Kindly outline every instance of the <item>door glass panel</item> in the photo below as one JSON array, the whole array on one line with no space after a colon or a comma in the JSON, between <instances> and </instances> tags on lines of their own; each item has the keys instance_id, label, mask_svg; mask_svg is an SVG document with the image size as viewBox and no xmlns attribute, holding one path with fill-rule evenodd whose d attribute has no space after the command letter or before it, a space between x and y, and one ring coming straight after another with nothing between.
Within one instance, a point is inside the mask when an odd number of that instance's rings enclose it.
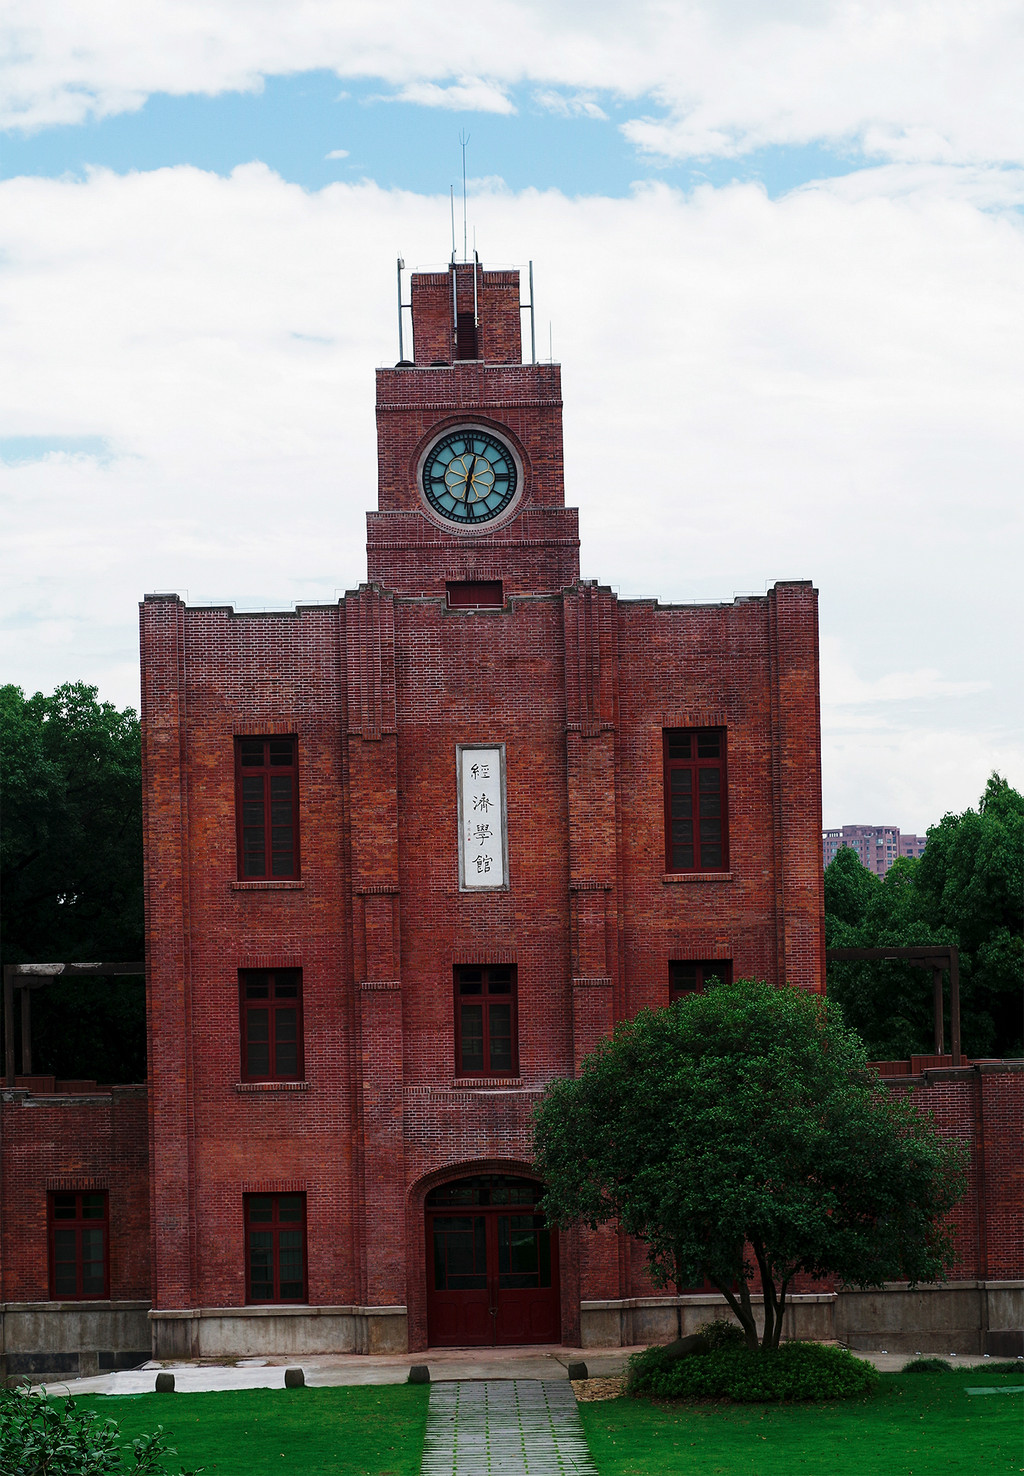
<instances>
[{"instance_id":1,"label":"door glass panel","mask_svg":"<svg viewBox=\"0 0 1024 1476\"><path fill-rule=\"evenodd\" d=\"M433 1235L436 1290L469 1290L486 1288L486 1219L482 1216L434 1216Z\"/></svg>"},{"instance_id":2,"label":"door glass panel","mask_svg":"<svg viewBox=\"0 0 1024 1476\"><path fill-rule=\"evenodd\" d=\"M537 1215L501 1216L498 1221L499 1289L524 1289L549 1287L551 1283L550 1250L550 1233L544 1226L544 1217Z\"/></svg>"}]
</instances>

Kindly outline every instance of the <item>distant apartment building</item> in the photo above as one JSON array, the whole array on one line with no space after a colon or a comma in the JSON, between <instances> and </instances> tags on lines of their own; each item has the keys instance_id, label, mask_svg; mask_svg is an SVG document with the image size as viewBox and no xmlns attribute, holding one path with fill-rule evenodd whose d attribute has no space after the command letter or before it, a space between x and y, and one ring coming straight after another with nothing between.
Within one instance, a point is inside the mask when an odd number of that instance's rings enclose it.
<instances>
[{"instance_id":1,"label":"distant apartment building","mask_svg":"<svg viewBox=\"0 0 1024 1476\"><path fill-rule=\"evenodd\" d=\"M849 848L856 851L863 865L879 877L884 877L894 861L901 856L917 858L924 854L926 837L901 833L898 827L884 826L847 825L823 831L824 865L828 866L840 849Z\"/></svg>"}]
</instances>

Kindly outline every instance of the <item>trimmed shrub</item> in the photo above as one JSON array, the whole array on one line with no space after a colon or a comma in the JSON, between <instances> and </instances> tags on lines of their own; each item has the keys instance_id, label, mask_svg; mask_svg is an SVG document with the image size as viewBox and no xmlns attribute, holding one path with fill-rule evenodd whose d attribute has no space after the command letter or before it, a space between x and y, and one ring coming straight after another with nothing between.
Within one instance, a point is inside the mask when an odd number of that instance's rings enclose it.
<instances>
[{"instance_id":1,"label":"trimmed shrub","mask_svg":"<svg viewBox=\"0 0 1024 1476\"><path fill-rule=\"evenodd\" d=\"M168 1476L162 1458L176 1454L162 1439L162 1426L150 1435L124 1441L115 1420L101 1420L95 1411L78 1409L73 1397L54 1400L21 1387L0 1390L0 1471L10 1476L107 1476L107 1472L136 1476ZM184 1473L180 1476L198 1476L198 1472Z\"/></svg>"},{"instance_id":2,"label":"trimmed shrub","mask_svg":"<svg viewBox=\"0 0 1024 1476\"><path fill-rule=\"evenodd\" d=\"M950 1365L945 1359L937 1357L920 1357L906 1363L900 1371L902 1373L948 1373L953 1371Z\"/></svg>"},{"instance_id":3,"label":"trimmed shrub","mask_svg":"<svg viewBox=\"0 0 1024 1476\"><path fill-rule=\"evenodd\" d=\"M699 1326L697 1331L705 1340L707 1351L715 1351L723 1348L746 1347L744 1332L739 1325L724 1318L719 1318Z\"/></svg>"},{"instance_id":4,"label":"trimmed shrub","mask_svg":"<svg viewBox=\"0 0 1024 1476\"><path fill-rule=\"evenodd\" d=\"M730 1345L682 1359L665 1359L662 1348L649 1348L629 1359L626 1390L632 1395L672 1399L725 1400L740 1403L767 1402L816 1402L853 1397L874 1391L880 1376L873 1366L855 1357L845 1349L813 1343L792 1342L781 1345L777 1350L753 1350Z\"/></svg>"}]
</instances>

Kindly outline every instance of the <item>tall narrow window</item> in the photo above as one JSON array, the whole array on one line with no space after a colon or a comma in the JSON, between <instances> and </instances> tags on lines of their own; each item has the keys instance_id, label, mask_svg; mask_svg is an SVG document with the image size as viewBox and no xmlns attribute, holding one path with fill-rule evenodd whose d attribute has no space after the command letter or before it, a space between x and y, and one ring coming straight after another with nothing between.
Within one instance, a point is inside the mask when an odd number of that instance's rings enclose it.
<instances>
[{"instance_id":1,"label":"tall narrow window","mask_svg":"<svg viewBox=\"0 0 1024 1476\"><path fill-rule=\"evenodd\" d=\"M108 1245L108 1197L106 1191L82 1192L52 1192L48 1197L50 1264L50 1295L53 1300L103 1299L109 1296Z\"/></svg>"},{"instance_id":2,"label":"tall narrow window","mask_svg":"<svg viewBox=\"0 0 1024 1476\"><path fill-rule=\"evenodd\" d=\"M306 1301L306 1214L305 1195L300 1193L252 1194L244 1196L246 1237L246 1298L249 1303L301 1303Z\"/></svg>"},{"instance_id":3,"label":"tall narrow window","mask_svg":"<svg viewBox=\"0 0 1024 1476\"><path fill-rule=\"evenodd\" d=\"M728 869L726 767L726 735L724 729L664 730L664 784L666 839L666 870L672 872L722 871Z\"/></svg>"},{"instance_id":4,"label":"tall narrow window","mask_svg":"<svg viewBox=\"0 0 1024 1476\"><path fill-rule=\"evenodd\" d=\"M696 993L703 993L713 981L730 984L732 977L732 962L727 960L702 960L698 961L669 961L669 997L671 1003Z\"/></svg>"},{"instance_id":5,"label":"tall narrow window","mask_svg":"<svg viewBox=\"0 0 1024 1476\"><path fill-rule=\"evenodd\" d=\"M518 1068L516 1004L516 971L513 965L459 966L455 969L456 1069L459 1076L515 1075Z\"/></svg>"},{"instance_id":6,"label":"tall narrow window","mask_svg":"<svg viewBox=\"0 0 1024 1476\"><path fill-rule=\"evenodd\" d=\"M240 879L296 879L299 875L297 792L297 743L294 737L236 739L236 794L238 873Z\"/></svg>"},{"instance_id":7,"label":"tall narrow window","mask_svg":"<svg viewBox=\"0 0 1024 1476\"><path fill-rule=\"evenodd\" d=\"M302 975L299 969L243 970L239 972L242 1080L249 1081L300 1080L303 1074Z\"/></svg>"}]
</instances>

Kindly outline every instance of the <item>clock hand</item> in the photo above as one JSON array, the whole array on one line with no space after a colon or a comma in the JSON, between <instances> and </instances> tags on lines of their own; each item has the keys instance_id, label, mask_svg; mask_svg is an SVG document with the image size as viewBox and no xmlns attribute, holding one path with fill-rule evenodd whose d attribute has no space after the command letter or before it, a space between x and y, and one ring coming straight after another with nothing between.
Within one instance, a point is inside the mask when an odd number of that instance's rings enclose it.
<instances>
[{"instance_id":1,"label":"clock hand","mask_svg":"<svg viewBox=\"0 0 1024 1476\"><path fill-rule=\"evenodd\" d=\"M471 457L469 467L466 474L466 496L467 504L470 500L470 493L472 489L473 481L473 476L477 458L474 453Z\"/></svg>"}]
</instances>

